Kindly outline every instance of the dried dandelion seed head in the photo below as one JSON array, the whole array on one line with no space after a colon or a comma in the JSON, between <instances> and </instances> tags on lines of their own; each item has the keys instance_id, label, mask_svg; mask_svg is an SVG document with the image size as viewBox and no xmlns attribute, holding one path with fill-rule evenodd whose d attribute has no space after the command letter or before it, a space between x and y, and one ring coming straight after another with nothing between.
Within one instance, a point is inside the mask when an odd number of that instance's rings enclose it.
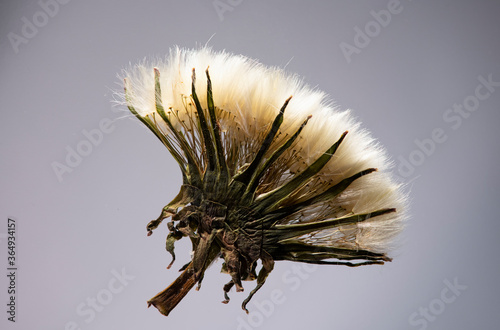
<instances>
[{"instance_id":1,"label":"dried dandelion seed head","mask_svg":"<svg viewBox=\"0 0 500 330\"><path fill-rule=\"evenodd\" d=\"M200 285L206 268L219 256L224 259L223 270L231 275L231 281L224 286L225 304L230 300L227 294L234 285L237 291L243 291L241 280L257 280L257 286L243 303L243 310L253 295L264 283L276 260L354 266L383 263L391 260L386 254L394 237L401 231L406 197L387 172L389 163L385 152L347 111L338 111L327 101L324 93L307 87L296 75L290 75L278 68L266 67L251 59L205 48L194 50L174 48L166 60L140 64L125 71L125 101L132 113L152 131L167 148L180 166L184 182L177 197L164 208L159 218L147 224L148 235L166 218L171 217L166 247L174 259L174 242L188 235L193 243L192 260L182 268L183 272L174 283L149 301L166 316L196 283ZM257 276L256 261L261 259L262 267Z\"/></svg>"}]
</instances>

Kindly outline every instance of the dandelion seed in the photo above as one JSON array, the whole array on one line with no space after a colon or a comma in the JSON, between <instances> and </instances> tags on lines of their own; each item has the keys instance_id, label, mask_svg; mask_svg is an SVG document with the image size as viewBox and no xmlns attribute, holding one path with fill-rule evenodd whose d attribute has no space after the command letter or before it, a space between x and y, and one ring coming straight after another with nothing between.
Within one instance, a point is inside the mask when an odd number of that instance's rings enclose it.
<instances>
[{"instance_id":1,"label":"dandelion seed","mask_svg":"<svg viewBox=\"0 0 500 330\"><path fill-rule=\"evenodd\" d=\"M230 280L223 288L224 304L229 302L229 292L234 286L237 292L244 291L242 281L256 280L257 284L241 305L244 310L252 297L262 286L273 269L275 261L286 260L305 263L355 266L381 264L391 260L387 255L392 241L401 230L405 206L405 195L387 172L389 162L384 151L347 111L338 111L327 102L325 94L305 86L297 76L287 74L277 68L266 67L248 58L204 48L193 50L174 48L167 60L140 64L124 72L125 88L124 98L130 110L165 146L179 165L183 179L179 194L164 207L159 217L146 225L149 236L165 218L169 218L166 250L173 256L168 269L176 259L174 247L176 241L185 237L192 239L193 251L189 262L181 268L182 274L166 289L147 302L166 316L196 284L199 290L205 271L217 257L223 258L222 271L230 275ZM262 266L257 275L257 262L260 258Z\"/></svg>"}]
</instances>

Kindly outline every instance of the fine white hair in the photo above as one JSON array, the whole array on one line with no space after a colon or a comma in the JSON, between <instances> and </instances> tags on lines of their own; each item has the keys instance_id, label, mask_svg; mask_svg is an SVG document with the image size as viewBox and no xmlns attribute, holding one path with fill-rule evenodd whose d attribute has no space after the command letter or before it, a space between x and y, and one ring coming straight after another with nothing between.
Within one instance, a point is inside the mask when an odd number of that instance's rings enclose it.
<instances>
[{"instance_id":1,"label":"fine white hair","mask_svg":"<svg viewBox=\"0 0 500 330\"><path fill-rule=\"evenodd\" d=\"M282 155L270 174L263 178L257 191L261 195L272 191L309 166L347 131L347 135L327 165L304 186L282 203L289 204L312 197L356 173L371 168L377 168L376 172L361 177L348 186L340 195L319 205L315 204L281 220L282 224L315 222L353 214L361 214L387 208L396 208L396 212L381 215L365 221L320 231L300 237L302 241L313 244L352 249L362 249L378 252L387 252L396 235L401 231L406 214L407 198L402 186L393 179L390 174L391 164L385 151L375 139L352 116L350 112L338 110L322 91L310 88L297 75L289 74L278 68L265 66L254 60L240 55L234 55L224 51L216 52L207 47L193 50L173 48L165 59L146 61L123 71L123 77L127 77L127 87L130 92L129 103L140 116L154 118L158 126L168 135L168 129L156 110L154 68L159 70L163 106L170 116L174 128L193 134L193 148L203 164L200 138L193 127L196 122L191 96L192 69L196 72L196 91L201 104L205 105L207 101L207 80L204 70L209 69L218 121L223 135L223 145L229 168L232 174L236 173L249 162L262 143L276 116L287 98L292 97L284 113L284 120L268 152L267 157L300 127L306 118L312 116L293 146Z\"/></svg>"}]
</instances>

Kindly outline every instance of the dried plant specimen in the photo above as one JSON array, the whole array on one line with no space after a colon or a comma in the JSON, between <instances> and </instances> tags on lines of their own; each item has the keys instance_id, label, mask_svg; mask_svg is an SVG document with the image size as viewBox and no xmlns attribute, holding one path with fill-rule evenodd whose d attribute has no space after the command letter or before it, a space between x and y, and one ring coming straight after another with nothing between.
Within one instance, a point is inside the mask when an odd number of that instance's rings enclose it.
<instances>
[{"instance_id":1,"label":"dried plant specimen","mask_svg":"<svg viewBox=\"0 0 500 330\"><path fill-rule=\"evenodd\" d=\"M339 111L327 102L325 94L305 86L297 76L286 74L282 69L266 67L251 59L205 48L190 50L174 48L165 61L141 64L124 71L125 91L123 97L131 112L154 133L180 166L183 182L178 195L164 207L159 217L147 224L148 235L169 217L166 249L172 256L171 266L175 259L174 246L177 240L187 237L192 241L193 253L191 259L182 269L182 274L166 289L147 302L166 316L197 283L199 288L205 272L216 258L223 258L223 272L229 274L230 280L223 288L224 303L230 302L228 293L234 286L237 292L243 291L242 281L256 280L257 284L242 304L244 311L252 296L262 287L277 260L309 263L354 266L381 264L391 260L387 255L394 237L402 230L406 197L401 188L388 174L389 162L384 150L351 116L348 111ZM257 273L257 260L263 264Z\"/></svg>"}]
</instances>

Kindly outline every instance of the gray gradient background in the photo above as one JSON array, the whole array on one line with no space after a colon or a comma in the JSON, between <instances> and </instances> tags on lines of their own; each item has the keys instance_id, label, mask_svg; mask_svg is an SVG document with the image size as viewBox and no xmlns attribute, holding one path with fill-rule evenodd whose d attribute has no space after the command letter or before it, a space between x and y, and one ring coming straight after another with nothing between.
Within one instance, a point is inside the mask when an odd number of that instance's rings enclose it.
<instances>
[{"instance_id":1,"label":"gray gradient background","mask_svg":"<svg viewBox=\"0 0 500 330\"><path fill-rule=\"evenodd\" d=\"M192 291L166 319L145 302L173 281L180 266L189 258L188 241L177 246L178 260L173 270L164 269L170 259L164 248L166 225L147 238L145 227L175 195L181 183L180 173L167 151L138 121L123 118L125 113L111 107L112 89L121 89L116 74L130 62L134 63L147 56L163 56L171 46L194 47L208 43L215 49L244 54L265 64L281 66L304 77L305 81L329 93L342 109L349 108L387 149L396 164L395 172L411 192L411 216L392 264L353 269L335 266L319 267L302 279L290 273L293 263L279 262L254 302L269 300L273 290L280 290L286 300L261 320L254 315L253 324L259 329L421 329L409 323L409 316L423 307L438 306L445 279L468 287L429 324L427 329L498 329L500 320L499 257L499 155L498 138L500 90L494 92L456 129L442 118L445 111L474 93L480 75L500 82L500 3L496 1L401 1L402 10L348 64L339 46L343 41L353 45L356 25L362 28L373 19L369 11L385 9L389 1L233 1L232 11L225 12L221 21L211 1L72 1L59 7L59 12L15 53L7 37L10 31L21 35L22 17L31 18L42 9L36 1L2 1L0 7L0 94L1 114L0 137L0 230L2 270L6 268L6 226L8 216L18 219L18 312L16 324L6 321L7 283L5 275L0 278L0 329L62 329L72 320L82 329L238 329L238 318L248 321L239 305L255 283L244 283L247 293L232 293L230 305L222 305L222 286L229 276L219 274L220 262L207 272L201 291ZM103 118L113 119L113 129L74 170L59 182L50 164L65 161L67 146L74 148L85 139L82 130L96 129ZM107 288L114 269L135 276L89 324L76 307ZM435 128L443 129L447 137L410 175L402 175L397 170L401 157L407 159L417 148L414 141L428 139ZM250 302L250 311L259 312Z\"/></svg>"}]
</instances>

